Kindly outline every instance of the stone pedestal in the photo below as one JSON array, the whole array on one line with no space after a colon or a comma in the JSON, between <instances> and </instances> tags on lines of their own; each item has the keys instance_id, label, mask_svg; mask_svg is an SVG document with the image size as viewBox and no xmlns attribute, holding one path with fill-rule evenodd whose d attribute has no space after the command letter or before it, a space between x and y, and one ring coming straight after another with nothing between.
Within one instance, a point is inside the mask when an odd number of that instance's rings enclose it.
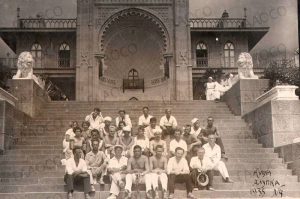
<instances>
[{"instance_id":1,"label":"stone pedestal","mask_svg":"<svg viewBox=\"0 0 300 199\"><path fill-rule=\"evenodd\" d=\"M38 116L41 110L41 109L45 102L49 100L48 96L46 93L40 86L36 84L34 80L28 79L14 79L8 81L8 85L13 96L14 96L19 100L16 104L17 109L21 110L22 111L32 117Z\"/></svg>"},{"instance_id":2,"label":"stone pedestal","mask_svg":"<svg viewBox=\"0 0 300 199\"><path fill-rule=\"evenodd\" d=\"M241 79L236 83L225 93L224 98L229 107L235 115L243 115L249 112L255 108L256 106L256 99L263 94L266 89L268 88L269 84L269 80L265 79Z\"/></svg>"}]
</instances>

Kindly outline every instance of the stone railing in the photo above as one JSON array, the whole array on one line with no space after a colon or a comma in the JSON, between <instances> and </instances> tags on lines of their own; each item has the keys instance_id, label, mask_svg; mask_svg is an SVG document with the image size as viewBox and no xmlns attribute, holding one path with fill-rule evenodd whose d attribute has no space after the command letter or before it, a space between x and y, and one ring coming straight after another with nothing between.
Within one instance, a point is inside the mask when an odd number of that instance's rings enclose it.
<instances>
[{"instance_id":1,"label":"stone railing","mask_svg":"<svg viewBox=\"0 0 300 199\"><path fill-rule=\"evenodd\" d=\"M36 19L19 19L19 22L20 28L25 29L61 29L76 28L77 24L77 20L75 19L48 19L38 18Z\"/></svg>"},{"instance_id":2,"label":"stone railing","mask_svg":"<svg viewBox=\"0 0 300 199\"><path fill-rule=\"evenodd\" d=\"M193 28L203 28L207 29L208 28L217 29L236 28L246 28L246 19L244 18L191 18L190 21L190 27Z\"/></svg>"}]
</instances>

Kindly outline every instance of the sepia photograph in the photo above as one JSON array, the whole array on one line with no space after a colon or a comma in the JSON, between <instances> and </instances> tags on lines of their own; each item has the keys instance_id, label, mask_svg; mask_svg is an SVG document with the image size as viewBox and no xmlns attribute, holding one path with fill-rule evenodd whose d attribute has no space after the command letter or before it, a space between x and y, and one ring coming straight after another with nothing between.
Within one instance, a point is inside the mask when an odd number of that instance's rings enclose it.
<instances>
[{"instance_id":1,"label":"sepia photograph","mask_svg":"<svg viewBox=\"0 0 300 199\"><path fill-rule=\"evenodd\" d=\"M0 0L0 199L249 199L300 198L300 123L299 4L298 0Z\"/></svg>"}]
</instances>

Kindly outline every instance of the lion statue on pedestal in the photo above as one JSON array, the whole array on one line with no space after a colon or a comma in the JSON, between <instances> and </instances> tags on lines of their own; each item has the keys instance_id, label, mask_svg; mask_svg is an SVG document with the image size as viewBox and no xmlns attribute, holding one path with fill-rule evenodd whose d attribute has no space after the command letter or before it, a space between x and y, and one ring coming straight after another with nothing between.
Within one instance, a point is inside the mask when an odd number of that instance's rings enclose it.
<instances>
[{"instance_id":1,"label":"lion statue on pedestal","mask_svg":"<svg viewBox=\"0 0 300 199\"><path fill-rule=\"evenodd\" d=\"M42 88L46 87L45 86L45 82L33 74L33 69L34 61L33 57L31 53L25 51L20 54L17 61L17 70L18 68L16 75L14 75L12 79L32 79Z\"/></svg>"},{"instance_id":2,"label":"lion statue on pedestal","mask_svg":"<svg viewBox=\"0 0 300 199\"><path fill-rule=\"evenodd\" d=\"M258 76L254 74L253 69L253 63L252 58L250 54L246 52L243 52L239 55L237 63L238 67L238 73L239 79L258 79Z\"/></svg>"}]
</instances>

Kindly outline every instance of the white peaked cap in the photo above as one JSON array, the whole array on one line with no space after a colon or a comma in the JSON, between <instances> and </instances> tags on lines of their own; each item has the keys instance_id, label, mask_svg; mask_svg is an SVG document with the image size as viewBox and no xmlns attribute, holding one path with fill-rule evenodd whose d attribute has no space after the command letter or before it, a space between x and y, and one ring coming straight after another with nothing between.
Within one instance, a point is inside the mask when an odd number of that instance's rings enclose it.
<instances>
[{"instance_id":1,"label":"white peaked cap","mask_svg":"<svg viewBox=\"0 0 300 199\"><path fill-rule=\"evenodd\" d=\"M123 126L123 131L127 131L130 132L131 131L131 127L129 126L125 126L124 128Z\"/></svg>"},{"instance_id":2,"label":"white peaked cap","mask_svg":"<svg viewBox=\"0 0 300 199\"><path fill-rule=\"evenodd\" d=\"M196 122L200 120L197 118L193 118L191 121L192 124L196 123Z\"/></svg>"},{"instance_id":3,"label":"white peaked cap","mask_svg":"<svg viewBox=\"0 0 300 199\"><path fill-rule=\"evenodd\" d=\"M107 117L104 118L104 121L110 121L111 123L112 119L112 118L107 116Z\"/></svg>"}]
</instances>

